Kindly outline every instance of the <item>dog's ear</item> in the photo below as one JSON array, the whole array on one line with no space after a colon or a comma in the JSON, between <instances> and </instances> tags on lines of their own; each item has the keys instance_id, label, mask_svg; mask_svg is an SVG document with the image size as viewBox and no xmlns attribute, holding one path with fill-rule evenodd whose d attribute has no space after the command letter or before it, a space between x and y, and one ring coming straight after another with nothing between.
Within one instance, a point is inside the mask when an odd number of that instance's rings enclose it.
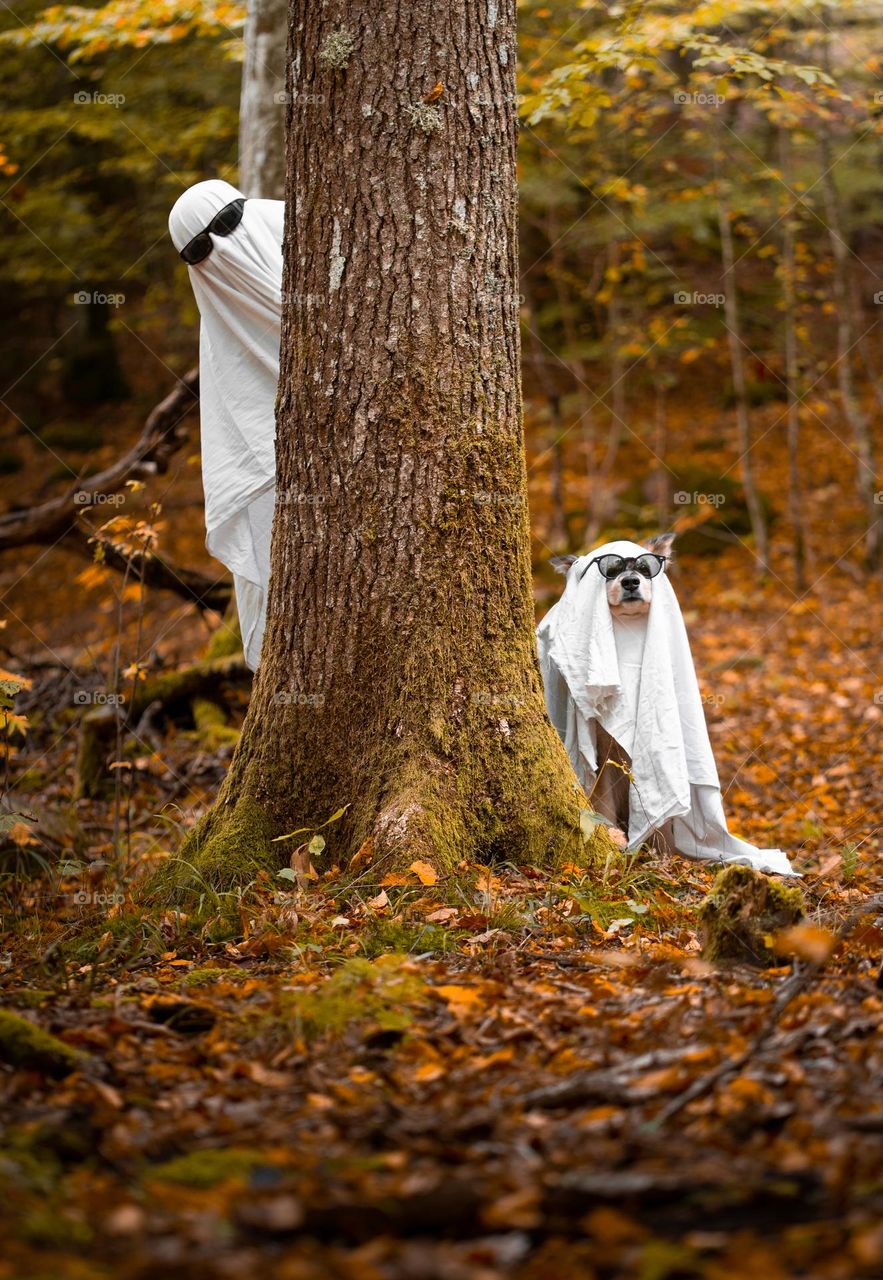
<instances>
[{"instance_id":1,"label":"dog's ear","mask_svg":"<svg viewBox=\"0 0 883 1280\"><path fill-rule=\"evenodd\" d=\"M671 547L677 535L673 532L668 532L655 536L646 541L644 545L651 551L658 555L664 556L669 561L673 558Z\"/></svg>"},{"instance_id":2,"label":"dog's ear","mask_svg":"<svg viewBox=\"0 0 883 1280\"><path fill-rule=\"evenodd\" d=\"M557 572L566 575L579 557L572 554L558 556L554 556L550 559L550 563Z\"/></svg>"}]
</instances>

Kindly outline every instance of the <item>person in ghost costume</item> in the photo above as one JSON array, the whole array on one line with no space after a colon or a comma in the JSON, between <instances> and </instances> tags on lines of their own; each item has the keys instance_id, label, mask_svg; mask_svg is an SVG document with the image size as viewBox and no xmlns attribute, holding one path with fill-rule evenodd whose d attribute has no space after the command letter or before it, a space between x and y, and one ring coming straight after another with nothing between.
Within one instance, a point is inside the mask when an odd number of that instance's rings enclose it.
<instances>
[{"instance_id":1,"label":"person in ghost costume","mask_svg":"<svg viewBox=\"0 0 883 1280\"><path fill-rule=\"evenodd\" d=\"M199 370L201 447L207 550L230 570L233 579L246 664L256 671L263 637L270 564L270 542L275 496L275 406L279 368L284 200L246 199L240 190L223 180L211 179L191 185L175 202L168 219L170 238L186 263L200 314Z\"/></svg>"},{"instance_id":2,"label":"person in ghost costume","mask_svg":"<svg viewBox=\"0 0 883 1280\"><path fill-rule=\"evenodd\" d=\"M564 593L536 629L548 713L563 741L581 785L590 793L598 771L597 728L599 724L630 758L628 849L632 850L658 832L665 844L690 858L719 863L745 863L766 872L787 876L796 874L783 850L758 848L728 832L697 679L682 615L672 586L664 571L653 579L649 611L639 615L614 617L608 601L607 584L594 561L607 554L635 558L646 554L647 549L627 540L608 543L575 560L568 571Z\"/></svg>"}]
</instances>

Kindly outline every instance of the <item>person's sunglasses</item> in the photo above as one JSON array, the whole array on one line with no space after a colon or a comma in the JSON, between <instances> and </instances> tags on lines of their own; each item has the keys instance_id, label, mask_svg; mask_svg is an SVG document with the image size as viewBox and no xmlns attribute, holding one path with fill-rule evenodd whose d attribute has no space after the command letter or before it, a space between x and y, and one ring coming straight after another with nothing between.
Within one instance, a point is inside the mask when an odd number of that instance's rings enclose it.
<instances>
[{"instance_id":1,"label":"person's sunglasses","mask_svg":"<svg viewBox=\"0 0 883 1280\"><path fill-rule=\"evenodd\" d=\"M609 581L616 578L627 569L633 569L647 579L655 578L663 569L665 564L665 557L654 553L648 553L639 556L626 558L613 554L598 557L589 562L586 568L594 564L598 565L599 571L604 579Z\"/></svg>"},{"instance_id":2,"label":"person's sunglasses","mask_svg":"<svg viewBox=\"0 0 883 1280\"><path fill-rule=\"evenodd\" d=\"M242 197L236 199L225 206L215 215L205 229L201 231L180 250L180 257L189 265L195 265L204 260L211 252L213 246L212 235L227 236L237 227L242 220L246 198Z\"/></svg>"}]
</instances>

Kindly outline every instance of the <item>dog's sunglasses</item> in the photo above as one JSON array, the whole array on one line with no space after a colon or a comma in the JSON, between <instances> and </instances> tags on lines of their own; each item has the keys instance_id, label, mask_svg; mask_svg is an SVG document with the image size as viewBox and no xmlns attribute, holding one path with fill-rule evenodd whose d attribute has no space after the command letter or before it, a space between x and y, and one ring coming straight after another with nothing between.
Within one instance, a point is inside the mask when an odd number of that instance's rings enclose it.
<instances>
[{"instance_id":1,"label":"dog's sunglasses","mask_svg":"<svg viewBox=\"0 0 883 1280\"><path fill-rule=\"evenodd\" d=\"M635 557L624 557L613 554L598 557L589 562L587 569L593 564L597 564L602 577L609 581L616 578L627 569L632 569L647 579L655 578L663 570L665 563L665 557L654 553L648 553Z\"/></svg>"},{"instance_id":2,"label":"dog's sunglasses","mask_svg":"<svg viewBox=\"0 0 883 1280\"><path fill-rule=\"evenodd\" d=\"M189 265L195 265L204 260L211 252L213 246L212 235L229 236L242 220L246 198L242 197L234 200L225 206L214 216L205 229L201 231L180 250L180 257Z\"/></svg>"}]
</instances>

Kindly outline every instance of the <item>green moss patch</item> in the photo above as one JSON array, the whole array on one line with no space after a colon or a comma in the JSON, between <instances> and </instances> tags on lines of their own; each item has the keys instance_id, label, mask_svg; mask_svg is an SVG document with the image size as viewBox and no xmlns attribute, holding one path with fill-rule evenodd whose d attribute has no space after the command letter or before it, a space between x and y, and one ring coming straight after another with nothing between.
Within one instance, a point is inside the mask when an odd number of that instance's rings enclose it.
<instances>
[{"instance_id":1,"label":"green moss patch","mask_svg":"<svg viewBox=\"0 0 883 1280\"><path fill-rule=\"evenodd\" d=\"M352 1024L369 1022L384 1030L405 1030L412 1024L414 1007L426 1000L428 990L423 980L414 972L405 956L391 953L372 960L365 958L351 958L317 990L296 993L292 1010L297 1029L309 1039L327 1032L339 1034Z\"/></svg>"},{"instance_id":2,"label":"green moss patch","mask_svg":"<svg viewBox=\"0 0 883 1280\"><path fill-rule=\"evenodd\" d=\"M6 1011L0 1011L0 1060L15 1067L39 1071L54 1077L61 1077L75 1070L85 1062L84 1056L56 1037L44 1031L19 1015Z\"/></svg>"}]
</instances>

